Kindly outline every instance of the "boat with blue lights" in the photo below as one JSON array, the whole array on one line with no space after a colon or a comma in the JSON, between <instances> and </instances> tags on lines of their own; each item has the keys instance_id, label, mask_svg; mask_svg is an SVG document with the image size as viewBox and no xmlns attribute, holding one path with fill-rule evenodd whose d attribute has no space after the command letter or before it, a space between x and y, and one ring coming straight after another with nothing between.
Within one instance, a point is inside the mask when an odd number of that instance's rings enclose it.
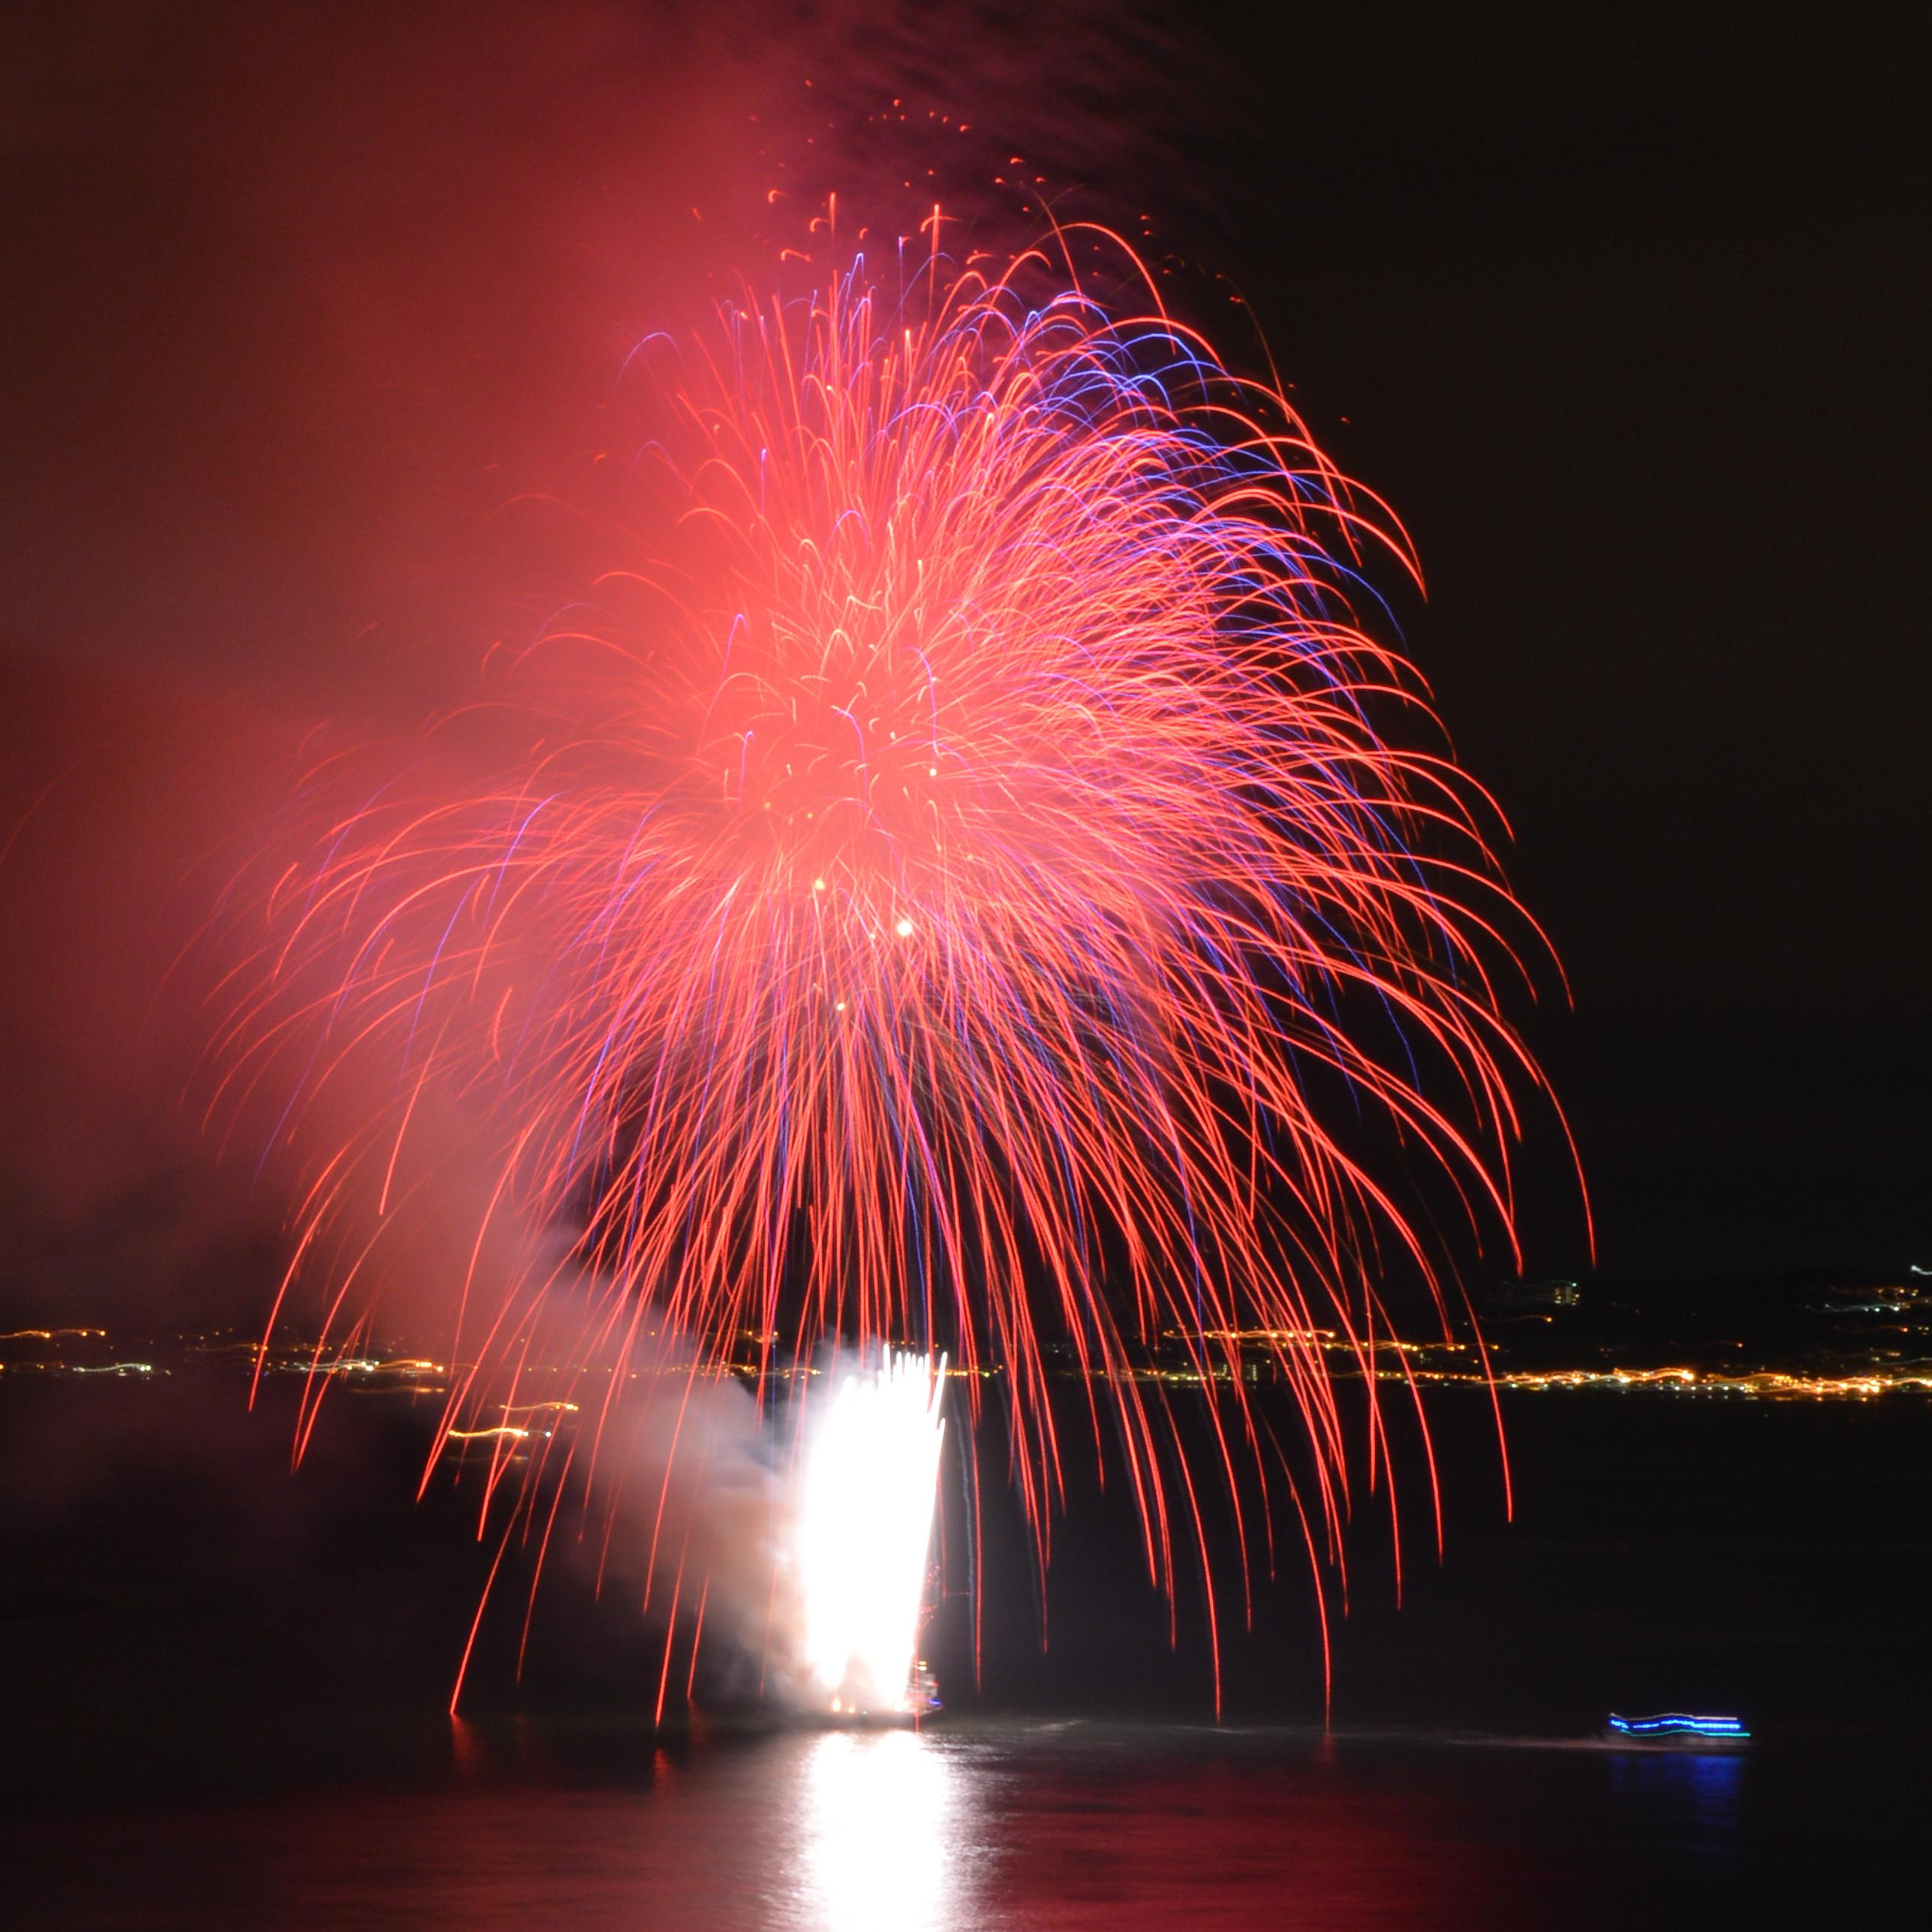
<instances>
[{"instance_id":1,"label":"boat with blue lights","mask_svg":"<svg viewBox=\"0 0 1932 1932\"><path fill-rule=\"evenodd\" d=\"M1608 1717L1603 1736L1606 1742L1624 1748L1662 1750L1735 1751L1748 1747L1752 1735L1736 1716L1669 1713L1645 1717L1628 1717L1613 1713Z\"/></svg>"}]
</instances>

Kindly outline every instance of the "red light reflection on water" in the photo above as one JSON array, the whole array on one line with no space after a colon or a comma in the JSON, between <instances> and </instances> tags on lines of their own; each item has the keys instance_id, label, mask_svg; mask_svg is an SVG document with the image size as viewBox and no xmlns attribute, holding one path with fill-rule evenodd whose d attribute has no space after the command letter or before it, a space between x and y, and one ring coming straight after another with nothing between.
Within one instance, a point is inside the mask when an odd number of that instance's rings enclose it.
<instances>
[{"instance_id":1,"label":"red light reflection on water","mask_svg":"<svg viewBox=\"0 0 1932 1932\"><path fill-rule=\"evenodd\" d=\"M1593 1886L1552 1870L1509 1801L1481 1795L1509 1754L1353 1750L1324 1764L1313 1739L1040 1725L910 1732L799 1734L662 1751L632 1733L548 1733L537 1749L514 1727L465 1726L446 1780L409 1789L272 1792L235 1804L37 1821L30 1864L10 1857L9 1924L16 1928L191 1923L201 1932L526 1932L538 1924L590 1932L704 1928L704 1932L1231 1932L1276 1926L1339 1932L1396 1925L1443 1932L1544 1926L1552 1895L1586 1908L1566 1922L1589 1925Z\"/></svg>"}]
</instances>

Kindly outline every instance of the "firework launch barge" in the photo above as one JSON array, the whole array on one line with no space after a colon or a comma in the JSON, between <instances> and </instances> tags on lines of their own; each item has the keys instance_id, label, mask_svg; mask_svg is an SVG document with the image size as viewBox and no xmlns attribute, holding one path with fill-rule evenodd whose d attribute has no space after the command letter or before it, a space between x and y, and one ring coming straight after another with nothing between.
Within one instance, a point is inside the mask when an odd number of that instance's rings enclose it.
<instances>
[{"instance_id":1,"label":"firework launch barge","mask_svg":"<svg viewBox=\"0 0 1932 1932\"><path fill-rule=\"evenodd\" d=\"M897 1703L877 1706L837 1697L817 1721L831 1729L916 1729L943 1710L943 1704L934 1676L922 1662L914 1667L904 1697Z\"/></svg>"}]
</instances>

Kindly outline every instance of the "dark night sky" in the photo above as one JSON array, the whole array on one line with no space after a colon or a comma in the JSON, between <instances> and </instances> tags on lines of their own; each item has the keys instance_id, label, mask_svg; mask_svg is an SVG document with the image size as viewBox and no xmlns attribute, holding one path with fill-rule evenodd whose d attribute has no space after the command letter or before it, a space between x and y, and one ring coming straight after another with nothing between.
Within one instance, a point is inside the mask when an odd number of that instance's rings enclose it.
<instances>
[{"instance_id":1,"label":"dark night sky","mask_svg":"<svg viewBox=\"0 0 1932 1932\"><path fill-rule=\"evenodd\" d=\"M1432 602L1408 628L1466 763L1498 792L1519 833L1513 876L1555 940L1575 988L1577 1018L1534 1028L1574 1116L1596 1199L1606 1267L1640 1273L1853 1262L1896 1268L1926 1245L1932 1154L1925 1124L1928 832L1926 622L1916 590L1926 532L1925 66L1907 40L1858 10L1612 10L1584 25L1526 8L1392 34L1282 28L1280 58L1329 76L1254 149L1256 262L1244 280L1317 419L1348 416L1338 452L1397 504L1421 545Z\"/></svg>"},{"instance_id":2,"label":"dark night sky","mask_svg":"<svg viewBox=\"0 0 1932 1932\"><path fill-rule=\"evenodd\" d=\"M479 642L460 586L506 477L537 488L570 472L623 348L732 255L688 210L747 205L774 172L859 193L820 119L896 85L974 115L990 152L1023 143L1084 214L1152 214L1154 242L1239 286L1319 437L1400 512L1421 550L1431 599L1400 616L1462 757L1514 823L1514 880L1563 958L1576 1000L1526 1017L1571 1113L1598 1205L1604 1266L1624 1274L1929 1262L1927 697L1924 607L1927 69L1900 25L1853 10L1442 12L1432 24L1336 8L1127 18L1106 10L759 8L743 33L696 8L242 10L131 5L41 9L0 60L0 195L10 268L1 301L0 839L57 778L0 875L0 1074L18 1148L4 1177L15 1230L100 1198L80 1186L44 1208L58 1149L84 1147L110 1192L178 1150L152 1118L172 1064L146 1067L126 1028L196 857L248 811L273 729L338 709L418 709ZM1533 1262L1577 1264L1576 1219L1555 1163L1528 1209Z\"/></svg>"}]
</instances>

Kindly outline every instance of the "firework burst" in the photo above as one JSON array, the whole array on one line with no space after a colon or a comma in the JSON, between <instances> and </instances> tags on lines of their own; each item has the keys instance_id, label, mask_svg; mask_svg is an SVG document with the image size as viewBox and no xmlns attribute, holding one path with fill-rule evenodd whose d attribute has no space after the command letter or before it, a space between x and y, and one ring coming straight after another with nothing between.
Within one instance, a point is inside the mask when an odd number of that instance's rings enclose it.
<instances>
[{"instance_id":1,"label":"firework burst","mask_svg":"<svg viewBox=\"0 0 1932 1932\"><path fill-rule=\"evenodd\" d=\"M1239 380L1155 301L1096 300L1060 257L950 268L935 248L916 269L857 258L805 296L743 298L692 342L647 341L634 360L656 415L628 498L629 555L524 650L497 656L477 704L440 728L494 747L483 782L389 780L330 819L268 894L267 939L221 1044L228 1087L294 1095L290 1134L347 1066L380 1069L381 1106L326 1149L304 1209L298 1268L329 1274L335 1334L353 1329L354 1240L336 1226L358 1190L392 1215L427 1093L470 1120L484 1176L475 1227L566 1232L569 1257L467 1282L453 1352L479 1364L452 1394L452 1424L511 1356L561 1274L587 1281L578 1359L627 1361L646 1331L676 1332L714 1370L756 1338L761 1377L831 1338L948 1348L972 1390L1003 1385L1019 1490L1042 1538L1060 1485L1046 1351L1113 1392L1151 1572L1171 1587L1177 1534L1202 1537L1192 1476L1167 1450L1161 1394L1136 1377L1150 1342L1180 1347L1208 1390L1223 1461L1258 1450L1236 1336L1263 1335L1307 1423L1310 1550L1346 1512L1348 1474L1322 1332L1365 1352L1378 1329L1380 1271L1419 1271L1448 1323L1456 1312L1402 1184L1365 1155L1375 1136L1454 1183L1472 1220L1508 1232L1513 1093L1538 1076L1501 1016L1492 970L1522 925L1484 844L1483 798L1438 752L1419 681L1356 617L1367 554L1413 568L1400 526L1323 459L1277 390ZM310 797L344 796L353 762L316 772Z\"/></svg>"}]
</instances>

